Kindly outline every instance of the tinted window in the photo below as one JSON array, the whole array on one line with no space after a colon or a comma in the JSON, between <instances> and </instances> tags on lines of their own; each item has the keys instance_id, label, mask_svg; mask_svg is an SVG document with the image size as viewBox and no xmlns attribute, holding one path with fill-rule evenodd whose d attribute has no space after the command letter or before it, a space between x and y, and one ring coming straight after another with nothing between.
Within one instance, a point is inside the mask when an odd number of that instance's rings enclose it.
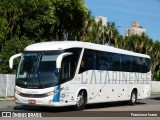
<instances>
[{"instance_id":1,"label":"tinted window","mask_svg":"<svg viewBox=\"0 0 160 120\"><path fill-rule=\"evenodd\" d=\"M78 62L80 56L81 50L80 48L73 48L71 49L65 50L65 52L71 52L74 54L65 57L63 58L61 66L61 70L60 77L61 81L65 82L65 81L69 80L74 77Z\"/></svg>"},{"instance_id":2,"label":"tinted window","mask_svg":"<svg viewBox=\"0 0 160 120\"><path fill-rule=\"evenodd\" d=\"M151 71L150 70L151 63L150 59L146 59L147 67L147 72Z\"/></svg>"},{"instance_id":3,"label":"tinted window","mask_svg":"<svg viewBox=\"0 0 160 120\"><path fill-rule=\"evenodd\" d=\"M138 57L136 57L137 67L137 71L135 72L141 72L142 64L142 58Z\"/></svg>"},{"instance_id":4,"label":"tinted window","mask_svg":"<svg viewBox=\"0 0 160 120\"><path fill-rule=\"evenodd\" d=\"M121 55L121 71L130 72L131 72L132 62L132 57L128 55Z\"/></svg>"},{"instance_id":5,"label":"tinted window","mask_svg":"<svg viewBox=\"0 0 160 120\"><path fill-rule=\"evenodd\" d=\"M146 58L142 58L142 63L141 72L144 73L151 71L150 70L150 60Z\"/></svg>"},{"instance_id":6,"label":"tinted window","mask_svg":"<svg viewBox=\"0 0 160 120\"><path fill-rule=\"evenodd\" d=\"M121 55L120 54L112 53L113 54L109 57L112 57L112 71L120 71L121 65Z\"/></svg>"},{"instance_id":7,"label":"tinted window","mask_svg":"<svg viewBox=\"0 0 160 120\"><path fill-rule=\"evenodd\" d=\"M109 53L105 52L97 51L97 69L100 70L110 70L112 63Z\"/></svg>"},{"instance_id":8,"label":"tinted window","mask_svg":"<svg viewBox=\"0 0 160 120\"><path fill-rule=\"evenodd\" d=\"M132 56L132 72L139 72L140 71L139 69L138 60L137 62L137 57L136 56Z\"/></svg>"},{"instance_id":9,"label":"tinted window","mask_svg":"<svg viewBox=\"0 0 160 120\"><path fill-rule=\"evenodd\" d=\"M115 71L132 72L140 72L145 73L150 71L150 59L138 57L137 56L133 56L122 54L113 53L100 51L85 49L84 52L83 57L81 62L80 71L79 73L81 73L88 70L102 70Z\"/></svg>"},{"instance_id":10,"label":"tinted window","mask_svg":"<svg viewBox=\"0 0 160 120\"><path fill-rule=\"evenodd\" d=\"M85 49L84 52L81 63L79 73L81 73L88 70L92 70L96 69L96 51L91 50L87 49Z\"/></svg>"}]
</instances>

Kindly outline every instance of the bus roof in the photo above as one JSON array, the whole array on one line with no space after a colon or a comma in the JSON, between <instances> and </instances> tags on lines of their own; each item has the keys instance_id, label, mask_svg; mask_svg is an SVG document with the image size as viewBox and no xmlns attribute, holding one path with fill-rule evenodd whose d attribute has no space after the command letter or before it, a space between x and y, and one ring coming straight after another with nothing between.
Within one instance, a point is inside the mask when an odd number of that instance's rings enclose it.
<instances>
[{"instance_id":1,"label":"bus roof","mask_svg":"<svg viewBox=\"0 0 160 120\"><path fill-rule=\"evenodd\" d=\"M50 42L46 42L36 43L28 46L23 50L26 51L49 51L58 50L62 50L70 48L84 48L96 50L110 52L124 54L135 56L143 57L148 58L150 58L150 56L143 54L137 53L130 51L117 48L111 47L113 46L101 45L87 42L73 41L54 41Z\"/></svg>"}]
</instances>

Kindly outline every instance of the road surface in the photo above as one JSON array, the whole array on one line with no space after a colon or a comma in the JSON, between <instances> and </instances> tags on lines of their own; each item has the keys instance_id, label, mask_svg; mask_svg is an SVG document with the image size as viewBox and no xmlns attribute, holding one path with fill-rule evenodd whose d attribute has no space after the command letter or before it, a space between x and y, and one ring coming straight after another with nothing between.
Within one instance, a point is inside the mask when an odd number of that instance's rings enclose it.
<instances>
[{"instance_id":1,"label":"road surface","mask_svg":"<svg viewBox=\"0 0 160 120\"><path fill-rule=\"evenodd\" d=\"M58 120L75 119L76 116L76 120L83 119L80 117L84 117L84 119L82 120L89 119L95 120L97 119L101 120L101 119L105 120L110 118L111 119L115 119L120 120L121 117L123 117L123 120L128 119L128 118L131 119L136 120L136 118L139 118L144 120L148 120L152 117L154 117L154 119L160 119L160 94L158 95L151 95L151 97L150 98L138 101L136 105L132 106L129 105L123 102L115 102L109 103L97 104L87 105L84 111L74 111L73 107L57 107L59 108L51 107L45 107L31 106L17 105L12 101L0 101L0 111L6 111L11 112L9 111L20 113L22 114L27 113L37 113L37 114L42 116L41 120L44 117L48 117L45 119L50 119L54 120L51 118L54 117ZM14 119L18 119L16 118L11 118ZM38 117L37 120L40 120Z\"/></svg>"}]
</instances>

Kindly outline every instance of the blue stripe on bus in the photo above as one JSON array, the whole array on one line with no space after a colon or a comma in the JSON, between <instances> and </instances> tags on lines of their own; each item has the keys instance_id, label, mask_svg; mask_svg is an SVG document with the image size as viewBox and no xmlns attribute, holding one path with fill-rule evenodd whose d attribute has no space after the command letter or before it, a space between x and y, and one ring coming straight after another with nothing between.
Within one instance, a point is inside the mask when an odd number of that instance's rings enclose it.
<instances>
[{"instance_id":1,"label":"blue stripe on bus","mask_svg":"<svg viewBox=\"0 0 160 120\"><path fill-rule=\"evenodd\" d=\"M59 102L60 100L60 92L59 92L55 94L54 95L53 102ZM54 91L56 91L60 89L60 85L54 87Z\"/></svg>"}]
</instances>

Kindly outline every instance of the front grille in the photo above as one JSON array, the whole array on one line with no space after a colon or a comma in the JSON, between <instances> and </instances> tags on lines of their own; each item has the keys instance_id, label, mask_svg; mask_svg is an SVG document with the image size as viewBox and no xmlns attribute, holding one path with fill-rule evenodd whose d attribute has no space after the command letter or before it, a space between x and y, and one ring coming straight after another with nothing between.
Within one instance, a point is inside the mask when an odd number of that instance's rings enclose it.
<instances>
[{"instance_id":1,"label":"front grille","mask_svg":"<svg viewBox=\"0 0 160 120\"><path fill-rule=\"evenodd\" d=\"M32 94L20 93L19 95L23 97L36 98L40 98L47 97L49 95L45 93L43 94Z\"/></svg>"}]
</instances>

